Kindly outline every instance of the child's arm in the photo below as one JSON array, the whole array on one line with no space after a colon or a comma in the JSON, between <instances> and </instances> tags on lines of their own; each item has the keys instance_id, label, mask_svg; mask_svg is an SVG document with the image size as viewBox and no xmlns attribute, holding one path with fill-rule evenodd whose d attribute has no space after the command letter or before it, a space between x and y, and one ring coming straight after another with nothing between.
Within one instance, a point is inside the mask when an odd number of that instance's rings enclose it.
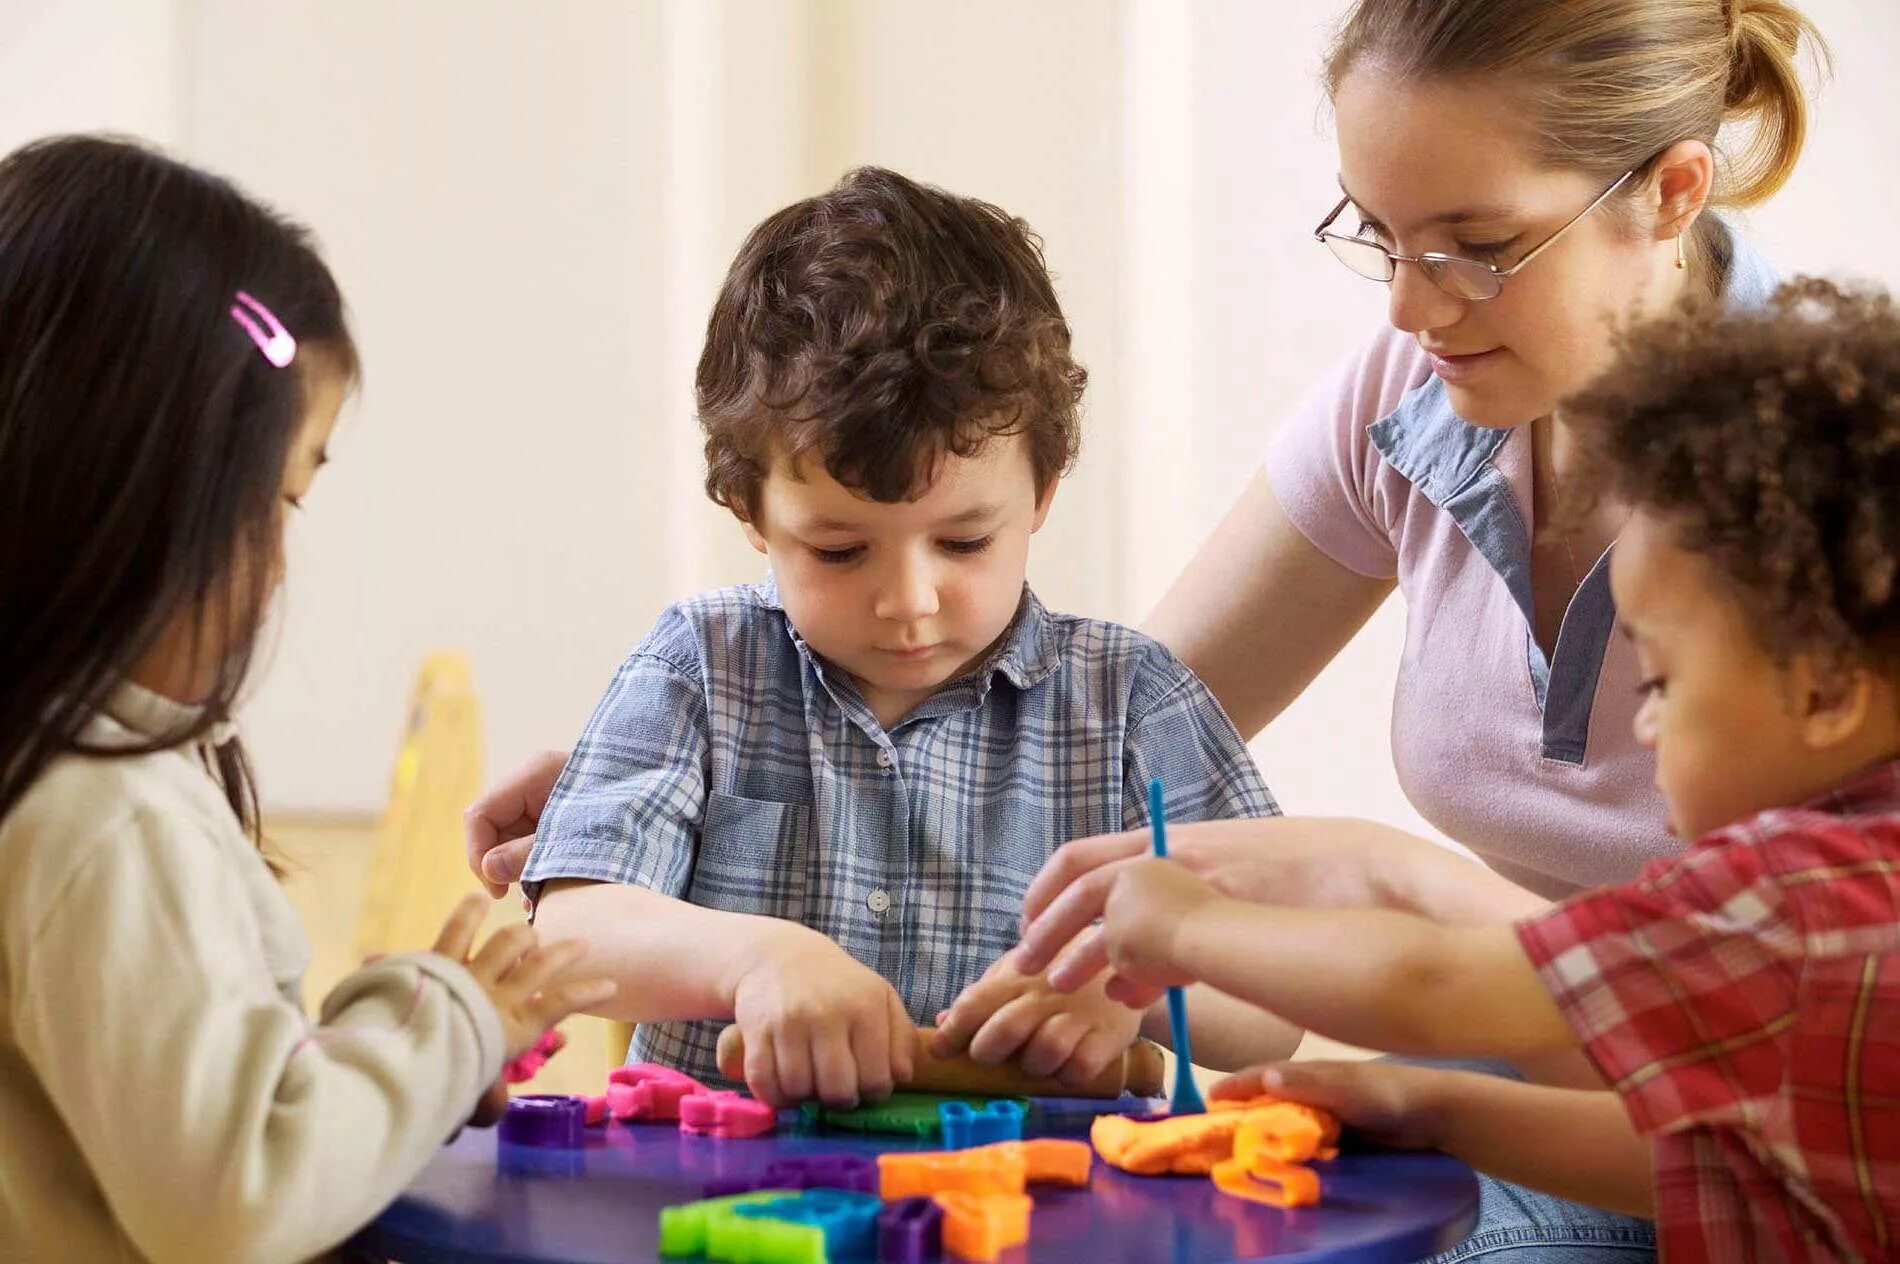
<instances>
[{"instance_id":1,"label":"child's arm","mask_svg":"<svg viewBox=\"0 0 1900 1264\"><path fill-rule=\"evenodd\" d=\"M1125 868L1109 897L1102 931L1108 961L1119 977L1110 984L1111 995L1146 1009L1159 987L1198 981L1298 1024L1351 1044L1410 1054L1516 1056L1574 1047L1577 1040L1508 926L1448 926L1390 910L1310 910L1265 906L1221 898L1201 879L1172 862L1151 860Z\"/></svg>"},{"instance_id":2,"label":"child's arm","mask_svg":"<svg viewBox=\"0 0 1900 1264\"><path fill-rule=\"evenodd\" d=\"M595 1012L631 1022L733 1017L746 1039L746 1083L762 1100L790 1104L815 1096L841 1107L888 1095L896 1081L910 1077L914 1025L892 986L819 932L791 921L706 908L634 885L564 880L546 883L537 909L536 922L556 937L580 939L588 948L575 972L605 976L619 984L615 997Z\"/></svg>"},{"instance_id":3,"label":"child's arm","mask_svg":"<svg viewBox=\"0 0 1900 1264\"><path fill-rule=\"evenodd\" d=\"M1616 1095L1610 1091L1550 1088L1477 1073L1369 1061L1288 1063L1247 1071L1215 1087L1213 1096L1246 1099L1265 1093L1324 1107L1353 1128L1384 1144L1445 1150L1494 1177L1580 1202L1643 1217L1653 1216L1652 1155Z\"/></svg>"},{"instance_id":4,"label":"child's arm","mask_svg":"<svg viewBox=\"0 0 1900 1264\"><path fill-rule=\"evenodd\" d=\"M97 833L44 831L76 864L43 864L15 855L8 903L1 918L11 1039L141 1257L156 1261L302 1259L320 1254L365 1224L407 1185L462 1123L510 1054L508 1027L483 989L513 961L524 985L534 985L533 935L520 927L476 954L477 969L435 952L388 955L344 978L324 1001L320 1026L282 989L300 941L293 914L256 858L193 827L188 812L137 809ZM531 1017L552 1022L555 998L599 999L550 986ZM479 905L457 915L478 922Z\"/></svg>"}]
</instances>

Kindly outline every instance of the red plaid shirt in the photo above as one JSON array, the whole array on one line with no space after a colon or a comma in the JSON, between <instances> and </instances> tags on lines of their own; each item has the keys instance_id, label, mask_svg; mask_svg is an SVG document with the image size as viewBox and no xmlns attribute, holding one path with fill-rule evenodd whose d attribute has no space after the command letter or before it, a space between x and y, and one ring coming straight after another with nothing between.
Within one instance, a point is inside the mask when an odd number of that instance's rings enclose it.
<instances>
[{"instance_id":1,"label":"red plaid shirt","mask_svg":"<svg viewBox=\"0 0 1900 1264\"><path fill-rule=\"evenodd\" d=\"M1701 839L1678 858L1653 863L1633 882L1582 894L1517 928L1521 942L1594 1063L1622 1099L1638 1131L1650 1139L1655 1169L1657 1222L1662 1253L1673 1264L1691 1261L1874 1260L1900 1255L1900 762L1870 770L1804 807L1771 811Z\"/></svg>"}]
</instances>

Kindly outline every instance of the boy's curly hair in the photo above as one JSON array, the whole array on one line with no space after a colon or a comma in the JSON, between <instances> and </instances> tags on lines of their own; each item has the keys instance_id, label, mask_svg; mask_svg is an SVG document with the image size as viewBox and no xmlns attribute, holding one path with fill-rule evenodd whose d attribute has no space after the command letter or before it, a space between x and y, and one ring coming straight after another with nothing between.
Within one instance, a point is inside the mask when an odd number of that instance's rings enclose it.
<instances>
[{"instance_id":1,"label":"boy's curly hair","mask_svg":"<svg viewBox=\"0 0 1900 1264\"><path fill-rule=\"evenodd\" d=\"M1070 467L1079 447L1079 403L1088 375L1071 356L1071 340L1036 236L1025 223L986 203L914 182L892 171L869 166L849 173L833 190L774 213L750 234L732 265L712 312L696 378L698 417L706 435L707 493L746 520L756 519L760 486L774 457L819 459L829 476L879 502L892 503L922 494L944 454L972 455L994 436L1022 433L1027 441L1039 495Z\"/></svg>"},{"instance_id":2,"label":"boy's curly hair","mask_svg":"<svg viewBox=\"0 0 1900 1264\"><path fill-rule=\"evenodd\" d=\"M1617 365L1585 391L1562 404L1562 413L1582 440L1584 486L1591 503L1605 496L1657 514L1672 524L1678 545L1711 561L1749 615L1761 644L1782 661L1806 652L1836 670L1860 664L1889 670L1900 657L1900 312L1886 293L1845 289L1825 280L1802 277L1783 285L1761 310L1729 311L1709 300L1694 301L1667 318L1638 327L1622 339Z\"/></svg>"}]
</instances>

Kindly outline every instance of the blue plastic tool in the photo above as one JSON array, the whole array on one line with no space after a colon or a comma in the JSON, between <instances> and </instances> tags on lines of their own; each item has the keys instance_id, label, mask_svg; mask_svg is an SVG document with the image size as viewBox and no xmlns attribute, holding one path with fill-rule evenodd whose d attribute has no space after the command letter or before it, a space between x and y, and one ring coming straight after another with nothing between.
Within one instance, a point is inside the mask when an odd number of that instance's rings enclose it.
<instances>
[{"instance_id":1,"label":"blue plastic tool","mask_svg":"<svg viewBox=\"0 0 1900 1264\"><path fill-rule=\"evenodd\" d=\"M1174 1084L1170 1100L1171 1113L1178 1115L1205 1113L1206 1107L1192 1076L1192 1057L1184 989L1170 986L1166 991L1175 1064ZM1162 782L1156 777L1149 784L1149 802L1154 855L1167 859L1166 822Z\"/></svg>"}]
</instances>

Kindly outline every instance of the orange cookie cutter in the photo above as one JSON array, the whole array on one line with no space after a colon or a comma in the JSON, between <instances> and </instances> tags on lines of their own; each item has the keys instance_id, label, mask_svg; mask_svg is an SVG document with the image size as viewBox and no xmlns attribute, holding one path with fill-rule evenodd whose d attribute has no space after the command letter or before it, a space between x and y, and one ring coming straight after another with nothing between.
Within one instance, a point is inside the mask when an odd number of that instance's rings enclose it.
<instances>
[{"instance_id":1,"label":"orange cookie cutter","mask_svg":"<svg viewBox=\"0 0 1900 1264\"><path fill-rule=\"evenodd\" d=\"M1290 1151L1317 1158L1324 1121L1270 1108L1247 1118L1235 1135L1233 1156L1215 1164L1210 1174L1214 1184L1223 1192L1246 1200L1282 1208L1292 1208L1317 1204L1321 1193L1318 1174L1285 1156Z\"/></svg>"},{"instance_id":2,"label":"orange cookie cutter","mask_svg":"<svg viewBox=\"0 0 1900 1264\"><path fill-rule=\"evenodd\" d=\"M1076 1140L1045 1138L1026 1141L1007 1141L963 1150L879 1155L880 1195L886 1200L951 1192L985 1195L1021 1194L1029 1184L1053 1184L1076 1187L1088 1186L1094 1157L1089 1144Z\"/></svg>"},{"instance_id":3,"label":"orange cookie cutter","mask_svg":"<svg viewBox=\"0 0 1900 1264\"><path fill-rule=\"evenodd\" d=\"M943 1245L946 1253L970 1260L995 1261L1003 1251L1027 1241L1033 1202L1027 1194L978 1194L953 1190L932 1194L933 1201L943 1210Z\"/></svg>"},{"instance_id":4,"label":"orange cookie cutter","mask_svg":"<svg viewBox=\"0 0 1900 1264\"><path fill-rule=\"evenodd\" d=\"M887 1201L916 1196L930 1196L951 1192L981 1195L1021 1195L1027 1183L1028 1160L1019 1143L1001 1143L1015 1148L988 1146L956 1151L882 1154L878 1158L881 1197Z\"/></svg>"}]
</instances>

